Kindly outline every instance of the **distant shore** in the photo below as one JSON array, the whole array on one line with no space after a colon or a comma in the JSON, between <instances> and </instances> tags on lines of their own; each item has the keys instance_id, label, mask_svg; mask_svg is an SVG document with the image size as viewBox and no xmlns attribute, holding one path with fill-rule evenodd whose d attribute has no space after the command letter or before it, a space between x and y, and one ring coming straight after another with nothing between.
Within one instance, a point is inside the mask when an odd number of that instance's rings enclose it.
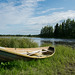
<instances>
[{"instance_id":1,"label":"distant shore","mask_svg":"<svg viewBox=\"0 0 75 75\"><path fill-rule=\"evenodd\" d=\"M0 37L33 37L46 38L58 38L56 37L41 37L40 34L36 35L32 35L28 34L30 35L0 35ZM59 37L59 38L64 39L75 39L75 38L68 37L64 37L64 38Z\"/></svg>"}]
</instances>

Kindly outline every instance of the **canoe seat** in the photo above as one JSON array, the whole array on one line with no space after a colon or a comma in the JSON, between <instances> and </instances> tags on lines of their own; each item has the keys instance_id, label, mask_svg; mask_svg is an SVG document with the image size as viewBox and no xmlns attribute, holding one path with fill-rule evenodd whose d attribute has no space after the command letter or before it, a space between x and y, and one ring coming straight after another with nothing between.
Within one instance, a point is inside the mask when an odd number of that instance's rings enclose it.
<instances>
[{"instance_id":1,"label":"canoe seat","mask_svg":"<svg viewBox=\"0 0 75 75\"><path fill-rule=\"evenodd\" d=\"M31 56L38 55L36 54L41 52L40 51L35 51L31 52L27 52L27 55Z\"/></svg>"}]
</instances>

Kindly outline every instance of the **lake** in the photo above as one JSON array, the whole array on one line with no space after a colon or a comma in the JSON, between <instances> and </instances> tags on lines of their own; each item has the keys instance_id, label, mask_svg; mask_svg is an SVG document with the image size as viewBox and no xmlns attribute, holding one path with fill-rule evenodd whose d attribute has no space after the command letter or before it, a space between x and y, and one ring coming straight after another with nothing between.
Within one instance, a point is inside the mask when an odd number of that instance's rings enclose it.
<instances>
[{"instance_id":1,"label":"lake","mask_svg":"<svg viewBox=\"0 0 75 75\"><path fill-rule=\"evenodd\" d=\"M39 46L44 43L52 43L53 47L54 46L58 44L68 45L74 47L75 47L75 39L66 39L54 38L44 38L32 37L25 37L31 39L38 43L39 45Z\"/></svg>"}]
</instances>

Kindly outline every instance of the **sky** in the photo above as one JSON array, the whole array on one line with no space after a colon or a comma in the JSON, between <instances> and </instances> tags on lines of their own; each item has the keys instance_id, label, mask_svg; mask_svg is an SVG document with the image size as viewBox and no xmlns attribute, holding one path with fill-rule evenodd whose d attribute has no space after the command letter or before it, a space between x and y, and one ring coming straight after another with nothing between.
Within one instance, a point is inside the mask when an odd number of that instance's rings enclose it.
<instances>
[{"instance_id":1,"label":"sky","mask_svg":"<svg viewBox=\"0 0 75 75\"><path fill-rule=\"evenodd\" d=\"M74 19L75 19L75 0L0 0L0 34L5 34L16 35L18 34L23 35L27 35L31 34L33 35L40 34L40 32L42 28L43 27L47 25L53 26L54 27L56 23L60 23L64 20L69 19L67 18Z\"/></svg>"}]
</instances>

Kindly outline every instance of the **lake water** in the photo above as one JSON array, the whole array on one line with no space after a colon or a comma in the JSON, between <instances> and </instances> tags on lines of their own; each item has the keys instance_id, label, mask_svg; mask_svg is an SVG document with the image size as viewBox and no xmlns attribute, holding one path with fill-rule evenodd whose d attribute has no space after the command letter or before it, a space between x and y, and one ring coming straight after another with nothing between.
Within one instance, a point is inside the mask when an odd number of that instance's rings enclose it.
<instances>
[{"instance_id":1,"label":"lake water","mask_svg":"<svg viewBox=\"0 0 75 75\"><path fill-rule=\"evenodd\" d=\"M32 37L26 37L33 40L39 44L39 46L44 43L52 43L53 47L54 46L58 44L69 45L75 47L75 39L61 39L57 38L59 39L53 38L44 38Z\"/></svg>"}]
</instances>

